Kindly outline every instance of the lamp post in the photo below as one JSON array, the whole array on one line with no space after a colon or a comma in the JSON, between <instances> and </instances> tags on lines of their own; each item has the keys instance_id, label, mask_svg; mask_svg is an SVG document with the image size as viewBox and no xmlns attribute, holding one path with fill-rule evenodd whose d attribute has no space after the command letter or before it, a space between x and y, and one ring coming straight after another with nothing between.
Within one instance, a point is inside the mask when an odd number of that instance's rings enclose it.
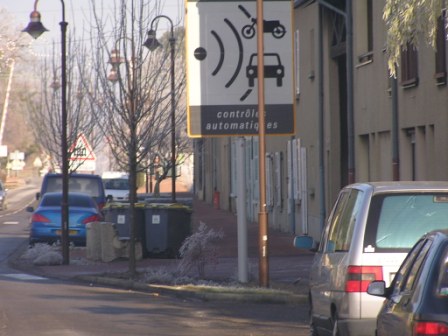
<instances>
[{"instance_id":1,"label":"lamp post","mask_svg":"<svg viewBox=\"0 0 448 336\"><path fill-rule=\"evenodd\" d=\"M164 18L168 20L171 28L169 41L170 45L171 63L170 71L171 83L171 161L172 183L172 203L176 202L176 156L175 133L175 44L176 40L174 36L174 28L172 20L168 16L162 15L157 15L151 22L150 29L148 32L148 38L143 45L152 51L161 45L158 41L156 37L156 31L152 28L155 21L161 18Z\"/></svg>"},{"instance_id":2,"label":"lamp post","mask_svg":"<svg viewBox=\"0 0 448 336\"><path fill-rule=\"evenodd\" d=\"M67 89L66 66L66 33L68 24L65 20L65 4L63 0L60 0L62 7L62 21L60 22L61 32L61 85L62 89L61 96L61 120L62 124L61 139L62 180L62 192L61 215L61 240L62 246L63 264L69 264L69 246L68 213L68 181L69 177L68 170L68 156L67 133L67 116L66 97ZM33 13L32 11L30 15L30 21L26 28L22 31L30 34L35 40L43 33L48 30L44 27L40 20L41 16L37 9L37 5L39 0L35 0Z\"/></svg>"}]
</instances>

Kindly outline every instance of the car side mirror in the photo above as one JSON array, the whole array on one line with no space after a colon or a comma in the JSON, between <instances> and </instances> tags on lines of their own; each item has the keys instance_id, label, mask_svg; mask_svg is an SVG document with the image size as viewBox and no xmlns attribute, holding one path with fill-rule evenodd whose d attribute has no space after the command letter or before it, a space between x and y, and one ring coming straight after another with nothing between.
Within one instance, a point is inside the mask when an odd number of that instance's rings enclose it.
<instances>
[{"instance_id":1,"label":"car side mirror","mask_svg":"<svg viewBox=\"0 0 448 336\"><path fill-rule=\"evenodd\" d=\"M36 200L39 200L40 196L40 192L37 192L36 195Z\"/></svg>"},{"instance_id":2,"label":"car side mirror","mask_svg":"<svg viewBox=\"0 0 448 336\"><path fill-rule=\"evenodd\" d=\"M314 250L316 245L314 240L311 236L305 235L301 235L303 236L296 236L293 243L294 247L302 249Z\"/></svg>"},{"instance_id":3,"label":"car side mirror","mask_svg":"<svg viewBox=\"0 0 448 336\"><path fill-rule=\"evenodd\" d=\"M381 280L377 280L370 282L367 289L367 293L374 296L385 297L386 295L386 286L385 281Z\"/></svg>"},{"instance_id":4,"label":"car side mirror","mask_svg":"<svg viewBox=\"0 0 448 336\"><path fill-rule=\"evenodd\" d=\"M34 212L34 208L32 206L28 206L27 208L26 206L26 211L28 212L32 212L30 213Z\"/></svg>"}]
</instances>

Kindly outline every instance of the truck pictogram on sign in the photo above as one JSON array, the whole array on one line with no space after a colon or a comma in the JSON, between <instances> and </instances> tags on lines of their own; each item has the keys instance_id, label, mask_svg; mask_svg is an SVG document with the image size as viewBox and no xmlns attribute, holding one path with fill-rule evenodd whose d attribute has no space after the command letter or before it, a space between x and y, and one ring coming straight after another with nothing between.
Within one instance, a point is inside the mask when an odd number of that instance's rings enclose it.
<instances>
[{"instance_id":1,"label":"truck pictogram on sign","mask_svg":"<svg viewBox=\"0 0 448 336\"><path fill-rule=\"evenodd\" d=\"M96 157L89 143L84 135L85 134L80 134L74 144L70 147L69 152L69 159L72 160L96 160Z\"/></svg>"}]
</instances>

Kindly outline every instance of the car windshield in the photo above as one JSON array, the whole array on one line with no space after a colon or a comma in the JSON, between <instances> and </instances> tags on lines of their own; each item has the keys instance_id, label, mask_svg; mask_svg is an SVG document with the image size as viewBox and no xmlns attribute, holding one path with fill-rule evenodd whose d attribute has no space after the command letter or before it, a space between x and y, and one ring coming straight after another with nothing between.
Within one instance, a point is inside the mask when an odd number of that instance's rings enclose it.
<instances>
[{"instance_id":1,"label":"car windshield","mask_svg":"<svg viewBox=\"0 0 448 336\"><path fill-rule=\"evenodd\" d=\"M400 250L405 251L409 250L422 235L432 230L439 229L448 228L448 194L418 193L420 194L397 194L377 195L373 197L369 214L364 247L373 247L377 250Z\"/></svg>"},{"instance_id":2,"label":"car windshield","mask_svg":"<svg viewBox=\"0 0 448 336\"><path fill-rule=\"evenodd\" d=\"M128 179L117 178L115 179L103 179L105 189L122 190L129 190L129 186Z\"/></svg>"},{"instance_id":3,"label":"car windshield","mask_svg":"<svg viewBox=\"0 0 448 336\"><path fill-rule=\"evenodd\" d=\"M78 207L94 207L94 205L89 197L84 197L80 195L70 195L69 193L69 206ZM60 194L47 194L47 196L46 194L42 200L41 205L42 206L61 206L62 199L62 195Z\"/></svg>"}]
</instances>

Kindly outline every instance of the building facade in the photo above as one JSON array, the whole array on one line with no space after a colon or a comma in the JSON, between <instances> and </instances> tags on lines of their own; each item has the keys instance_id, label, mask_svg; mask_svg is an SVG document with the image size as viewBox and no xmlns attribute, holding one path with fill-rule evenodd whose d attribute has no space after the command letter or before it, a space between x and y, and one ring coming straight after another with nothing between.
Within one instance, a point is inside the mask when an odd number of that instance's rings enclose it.
<instances>
[{"instance_id":1,"label":"building facade","mask_svg":"<svg viewBox=\"0 0 448 336\"><path fill-rule=\"evenodd\" d=\"M296 0L294 4L296 88L296 135L266 137L266 178L268 221L270 227L297 235L308 234L319 240L323 224L341 187L351 182L390 180L448 180L448 89L446 83L446 23L441 20L438 30L437 49L433 49L424 43L404 49L396 78L391 77L387 67L386 40L386 28L383 18L384 1L362 0ZM236 186L244 180L246 195L245 199L247 220L257 221L259 206L258 137L232 138L225 137L195 140L195 192L198 197L222 209L236 213ZM236 151L239 141L245 142L244 165L245 180L238 169Z\"/></svg>"}]
</instances>

